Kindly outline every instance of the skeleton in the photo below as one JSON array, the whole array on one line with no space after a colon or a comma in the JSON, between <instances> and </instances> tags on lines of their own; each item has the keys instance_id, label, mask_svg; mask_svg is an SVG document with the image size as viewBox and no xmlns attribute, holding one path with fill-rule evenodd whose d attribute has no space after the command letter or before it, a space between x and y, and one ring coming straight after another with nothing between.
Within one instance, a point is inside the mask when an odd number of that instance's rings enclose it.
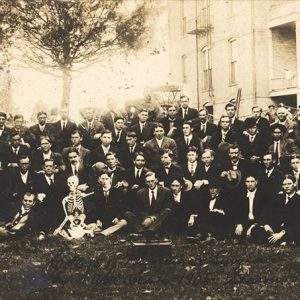
<instances>
[{"instance_id":1,"label":"skeleton","mask_svg":"<svg viewBox=\"0 0 300 300\"><path fill-rule=\"evenodd\" d=\"M60 235L68 239L80 238L86 235L92 237L94 236L94 234L101 231L102 224L99 220L95 223L85 224L85 220L86 216L84 212L84 203L83 198L91 194L85 194L79 191L78 188L79 181L77 176L72 176L68 178L67 183L70 191L69 195L65 197L62 201L63 208L65 213L65 218L59 227L54 231L54 235Z\"/></svg>"}]
</instances>

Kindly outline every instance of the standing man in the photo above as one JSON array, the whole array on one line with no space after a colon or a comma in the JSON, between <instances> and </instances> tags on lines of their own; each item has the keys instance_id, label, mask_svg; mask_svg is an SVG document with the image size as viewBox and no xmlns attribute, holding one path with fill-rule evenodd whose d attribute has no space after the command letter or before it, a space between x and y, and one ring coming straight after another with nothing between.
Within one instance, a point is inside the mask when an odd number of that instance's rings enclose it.
<instances>
[{"instance_id":1,"label":"standing man","mask_svg":"<svg viewBox=\"0 0 300 300\"><path fill-rule=\"evenodd\" d=\"M236 117L236 106L232 103L227 103L225 106L225 110L227 115L230 119L231 124L231 128L238 134L242 134L243 130L243 122Z\"/></svg>"},{"instance_id":2,"label":"standing man","mask_svg":"<svg viewBox=\"0 0 300 300\"><path fill-rule=\"evenodd\" d=\"M180 98L180 107L178 110L178 115L184 120L182 121L187 121L191 120L194 124L197 120L198 122L198 112L196 109L189 107L189 99L187 96L183 95Z\"/></svg>"},{"instance_id":3,"label":"standing man","mask_svg":"<svg viewBox=\"0 0 300 300\"><path fill-rule=\"evenodd\" d=\"M172 138L175 140L179 137L182 124L183 121L181 117L177 115L177 110L175 106L176 105L169 105L167 108L167 116L163 118L162 118L160 122L163 124L166 134L167 137Z\"/></svg>"},{"instance_id":4,"label":"standing man","mask_svg":"<svg viewBox=\"0 0 300 300\"><path fill-rule=\"evenodd\" d=\"M0 146L1 148L1 144L7 145L9 143L9 139L10 129L5 125L7 118L7 117L6 113L2 112L0 112Z\"/></svg>"},{"instance_id":5,"label":"standing man","mask_svg":"<svg viewBox=\"0 0 300 300\"><path fill-rule=\"evenodd\" d=\"M114 146L119 150L126 145L126 140L127 128L125 125L125 119L121 116L117 116L114 120L114 128L112 132L113 142Z\"/></svg>"},{"instance_id":6,"label":"standing man","mask_svg":"<svg viewBox=\"0 0 300 300\"><path fill-rule=\"evenodd\" d=\"M124 216L130 228L140 233L145 232L149 234L153 233L159 230L171 212L172 202L172 196L170 190L166 188L159 186L155 173L149 171L145 176L146 183L147 187L140 190L137 193L136 201L134 210L125 212Z\"/></svg>"},{"instance_id":7,"label":"standing man","mask_svg":"<svg viewBox=\"0 0 300 300\"><path fill-rule=\"evenodd\" d=\"M61 119L56 122L52 124L53 132L54 130L55 139L53 145L53 151L55 151L61 153L63 149L69 146L70 145L70 141L71 133L75 130L77 129L77 125L69 120L69 112L67 107L61 108L60 114L61 118Z\"/></svg>"}]
</instances>

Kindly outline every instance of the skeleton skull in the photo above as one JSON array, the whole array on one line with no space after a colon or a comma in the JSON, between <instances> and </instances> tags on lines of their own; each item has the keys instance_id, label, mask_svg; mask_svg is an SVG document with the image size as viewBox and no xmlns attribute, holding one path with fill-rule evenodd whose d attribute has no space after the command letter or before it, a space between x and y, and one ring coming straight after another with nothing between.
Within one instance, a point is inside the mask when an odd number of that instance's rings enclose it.
<instances>
[{"instance_id":1,"label":"skeleton skull","mask_svg":"<svg viewBox=\"0 0 300 300\"><path fill-rule=\"evenodd\" d=\"M72 176L68 178L67 181L67 182L70 192L75 191L77 189L79 182L79 180L77 176Z\"/></svg>"}]
</instances>

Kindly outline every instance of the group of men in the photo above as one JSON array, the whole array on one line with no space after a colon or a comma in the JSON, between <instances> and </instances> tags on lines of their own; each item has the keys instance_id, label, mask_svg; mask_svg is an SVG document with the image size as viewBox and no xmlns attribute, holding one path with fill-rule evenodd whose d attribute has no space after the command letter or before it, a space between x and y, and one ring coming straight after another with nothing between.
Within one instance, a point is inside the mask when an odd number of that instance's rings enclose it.
<instances>
[{"instance_id":1,"label":"group of men","mask_svg":"<svg viewBox=\"0 0 300 300\"><path fill-rule=\"evenodd\" d=\"M27 128L22 115L15 115L13 128L6 127L6 114L0 111L0 194L0 236L7 237L19 236L29 232L37 234L39 240L50 234L58 234L71 238L98 233L108 235L120 229L150 236L161 231L174 234L197 235L203 239L232 237L236 236L249 238L259 242L277 243L300 242L300 198L299 194L300 152L300 114L291 115L285 107L277 107L275 121L262 116L262 109L256 105L252 109L252 116L242 121L237 118L235 105L230 102L225 106L225 113L220 117L218 125L209 121L208 111L204 108L198 110L190 107L188 96L181 96L178 106L168 105L165 116L149 119L149 111L142 108L129 120L124 112L116 111L117 103L112 100L108 103L109 111L97 119L92 108L85 110L83 123L76 124L70 121L67 109L62 108L60 120L51 124L47 122L47 112L37 113L37 124Z\"/></svg>"}]
</instances>

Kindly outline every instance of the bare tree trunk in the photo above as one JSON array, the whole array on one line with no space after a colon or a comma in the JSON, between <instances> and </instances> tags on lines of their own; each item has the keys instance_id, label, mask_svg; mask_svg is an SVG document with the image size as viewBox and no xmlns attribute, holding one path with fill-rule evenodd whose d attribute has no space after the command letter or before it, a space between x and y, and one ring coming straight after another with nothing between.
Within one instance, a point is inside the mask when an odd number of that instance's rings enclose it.
<instances>
[{"instance_id":1,"label":"bare tree trunk","mask_svg":"<svg viewBox=\"0 0 300 300\"><path fill-rule=\"evenodd\" d=\"M71 81L71 72L70 68L65 68L62 70L63 74L63 91L61 107L67 107L69 110L70 99Z\"/></svg>"}]
</instances>

